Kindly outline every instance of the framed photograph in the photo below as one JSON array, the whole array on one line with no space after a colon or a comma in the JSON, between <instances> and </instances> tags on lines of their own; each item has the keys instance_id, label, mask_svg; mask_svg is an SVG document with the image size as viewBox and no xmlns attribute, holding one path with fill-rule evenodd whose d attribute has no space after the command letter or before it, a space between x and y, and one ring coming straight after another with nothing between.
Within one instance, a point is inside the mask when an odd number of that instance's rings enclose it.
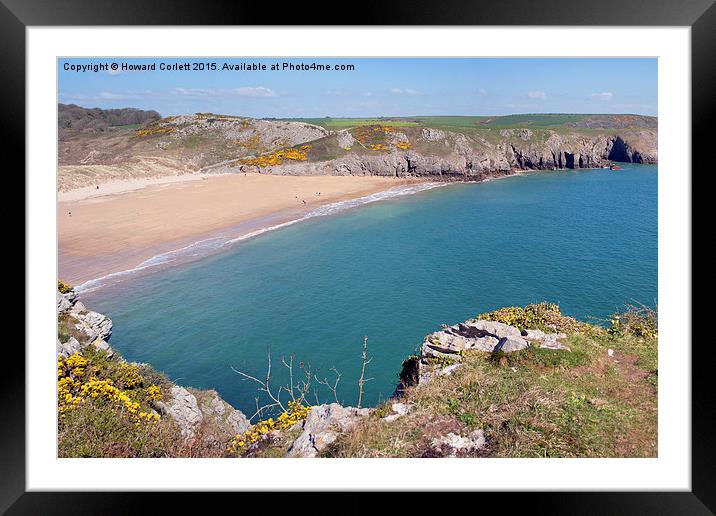
<instances>
[{"instance_id":1,"label":"framed photograph","mask_svg":"<svg viewBox=\"0 0 716 516\"><path fill-rule=\"evenodd\" d=\"M714 509L714 455L708 423L714 411L706 370L710 363L705 346L692 346L691 257L692 160L713 119L715 9L710 1L672 4L546 2L541 8L518 0L481 6L443 4L439 13L420 5L405 13L357 14L351 25L260 26L267 10L218 2L214 5L54 4L1 0L5 119L12 121L8 148L24 149L26 206L25 347L6 376L8 400L2 443L4 460L1 507L9 513L126 512L151 504L136 491L528 491L539 499L560 498L547 512L642 512L710 514ZM295 23L314 23L302 13Z\"/></svg>"}]
</instances>

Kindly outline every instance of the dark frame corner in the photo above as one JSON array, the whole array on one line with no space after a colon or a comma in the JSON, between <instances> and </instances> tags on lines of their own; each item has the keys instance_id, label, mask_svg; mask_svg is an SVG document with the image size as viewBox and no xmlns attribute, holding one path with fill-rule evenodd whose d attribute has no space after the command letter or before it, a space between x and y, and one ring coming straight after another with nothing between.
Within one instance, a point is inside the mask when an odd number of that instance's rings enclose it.
<instances>
[{"instance_id":1,"label":"dark frame corner","mask_svg":"<svg viewBox=\"0 0 716 516\"><path fill-rule=\"evenodd\" d=\"M681 2L654 0L647 4L638 0L603 0L599 2L560 0L542 0L538 9L528 0L481 1L470 4L456 0L444 0L438 5L415 1L408 10L402 3L353 13L351 23L358 25L502 25L691 26L692 116L692 150L712 148L713 143L706 140L713 126L716 83L716 7L713 0L692 0ZM0 71L3 77L2 114L12 131L5 131L5 148L24 149L25 121L25 30L28 26L51 25L240 25L276 19L261 5L218 0L178 4L171 0L113 2L106 0L0 0ZM710 380L713 361L708 356L710 347L706 341L692 348L692 491L679 493L579 493L483 494L479 496L505 497L529 503L531 512L555 514L716 514L716 448L713 444L713 424L716 405ZM5 406L3 422L0 426L0 511L9 514L85 514L140 513L179 502L185 510L188 494L166 493L149 497L135 493L30 493L25 491L25 389L24 364L24 349L14 349L15 376L8 372L0 376ZM298 13L293 22L316 25L315 17L309 13ZM361 505L357 494L353 494L356 503L350 505L358 509ZM24 152L18 152L21 166L24 170ZM242 493L242 509L248 498Z\"/></svg>"}]
</instances>

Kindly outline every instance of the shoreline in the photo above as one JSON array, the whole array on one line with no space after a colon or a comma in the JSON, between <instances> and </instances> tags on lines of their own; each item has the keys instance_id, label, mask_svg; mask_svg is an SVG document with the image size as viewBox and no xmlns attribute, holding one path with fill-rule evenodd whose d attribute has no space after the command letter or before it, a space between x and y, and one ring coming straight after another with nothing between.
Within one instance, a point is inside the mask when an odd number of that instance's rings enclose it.
<instances>
[{"instance_id":1,"label":"shoreline","mask_svg":"<svg viewBox=\"0 0 716 516\"><path fill-rule=\"evenodd\" d=\"M176 265L210 255L240 241L311 218L327 215L356 206L450 184L462 184L462 181L440 181L418 178L400 178L377 176L294 176L231 173L176 176L170 178L158 178L154 181L140 180L124 182L130 188L93 195L86 195L80 199L58 201L58 242L58 269L60 278L78 287L80 292L90 292L100 287L120 281L126 276ZM141 245L119 245L94 252L73 252L67 249L67 239L63 232L63 213L79 207L91 206L102 209L106 204L131 202L133 198L171 196L179 189L195 189L199 186L240 181L242 177L279 183L295 182L322 183L326 181L351 183L348 194L341 188L321 198L313 198L310 204L296 206L298 201L287 207L285 201L269 209L259 209L249 214L239 214L223 224L195 229L183 235L146 242ZM532 174L540 171L516 169L504 174L489 177L467 183L491 182L506 178ZM79 241L88 248L96 248L96 235L87 234ZM102 228L101 233L114 233L112 228L97 221L92 229ZM407 190L399 192L400 186Z\"/></svg>"},{"instance_id":2,"label":"shoreline","mask_svg":"<svg viewBox=\"0 0 716 516\"><path fill-rule=\"evenodd\" d=\"M136 189L115 192L73 200L58 201L58 272L62 280L78 286L104 279L111 279L163 265L173 265L210 254L230 244L309 218L325 215L361 204L408 193L412 187L423 189L427 181L369 176L275 176L255 174L213 174L204 180L194 179L148 184Z\"/></svg>"}]
</instances>

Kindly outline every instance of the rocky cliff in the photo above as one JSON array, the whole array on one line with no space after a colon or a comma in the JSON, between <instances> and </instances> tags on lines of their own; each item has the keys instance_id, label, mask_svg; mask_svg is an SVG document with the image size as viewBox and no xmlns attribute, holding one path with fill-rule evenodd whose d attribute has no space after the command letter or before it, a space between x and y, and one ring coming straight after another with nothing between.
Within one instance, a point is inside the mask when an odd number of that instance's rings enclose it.
<instances>
[{"instance_id":1,"label":"rocky cliff","mask_svg":"<svg viewBox=\"0 0 716 516\"><path fill-rule=\"evenodd\" d=\"M311 142L320 152L308 154L307 161L288 161L272 166L258 166L249 160L232 163L242 171L292 175L373 175L403 177L425 177L435 180L456 181L478 181L491 177L529 170L553 170L604 167L612 161L640 163L658 163L657 132L653 129L627 129L611 132L590 132L518 129L506 129L484 136L480 132L466 133L427 128L391 128L377 125L371 128L372 133L384 133L380 142L361 147L361 142L349 130L330 136L319 142ZM320 157L338 153L338 157L326 159Z\"/></svg>"}]
</instances>

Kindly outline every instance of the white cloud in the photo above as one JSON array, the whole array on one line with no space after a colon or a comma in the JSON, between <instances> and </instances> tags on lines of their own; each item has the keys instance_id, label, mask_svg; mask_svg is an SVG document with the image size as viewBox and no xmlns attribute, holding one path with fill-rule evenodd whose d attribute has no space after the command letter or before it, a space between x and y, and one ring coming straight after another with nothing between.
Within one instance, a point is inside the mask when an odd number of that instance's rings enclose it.
<instances>
[{"instance_id":1,"label":"white cloud","mask_svg":"<svg viewBox=\"0 0 716 516\"><path fill-rule=\"evenodd\" d=\"M391 88L391 93L401 95L416 95L418 94L417 90L408 88L407 89L397 88Z\"/></svg>"},{"instance_id":2,"label":"white cloud","mask_svg":"<svg viewBox=\"0 0 716 516\"><path fill-rule=\"evenodd\" d=\"M534 99L545 99L547 96L545 92L541 91L529 91L527 94L528 97Z\"/></svg>"},{"instance_id":3,"label":"white cloud","mask_svg":"<svg viewBox=\"0 0 716 516\"><path fill-rule=\"evenodd\" d=\"M594 93L589 95L590 99L591 98L602 100L611 100L614 96L615 95L611 92L602 92L598 93Z\"/></svg>"},{"instance_id":4,"label":"white cloud","mask_svg":"<svg viewBox=\"0 0 716 516\"><path fill-rule=\"evenodd\" d=\"M136 94L126 93L119 93L106 91L99 93L99 98L107 100L134 100L142 98L142 97Z\"/></svg>"},{"instance_id":5,"label":"white cloud","mask_svg":"<svg viewBox=\"0 0 716 516\"><path fill-rule=\"evenodd\" d=\"M216 90L211 89L191 88L187 88L177 87L172 90L172 94L187 96L212 96L216 94Z\"/></svg>"},{"instance_id":6,"label":"white cloud","mask_svg":"<svg viewBox=\"0 0 716 516\"><path fill-rule=\"evenodd\" d=\"M196 97L218 96L235 96L258 97L272 97L277 96L276 92L268 88L261 86L255 87L241 87L232 89L224 90L197 88L186 88L178 87L173 89L172 93L177 95Z\"/></svg>"},{"instance_id":7,"label":"white cloud","mask_svg":"<svg viewBox=\"0 0 716 516\"><path fill-rule=\"evenodd\" d=\"M110 75L118 75L122 73L122 72L120 69L114 70L110 68L107 72Z\"/></svg>"},{"instance_id":8,"label":"white cloud","mask_svg":"<svg viewBox=\"0 0 716 516\"><path fill-rule=\"evenodd\" d=\"M268 88L261 86L256 87L242 87L234 89L228 91L232 94L241 96L258 97L273 97L277 94L272 90Z\"/></svg>"}]
</instances>

